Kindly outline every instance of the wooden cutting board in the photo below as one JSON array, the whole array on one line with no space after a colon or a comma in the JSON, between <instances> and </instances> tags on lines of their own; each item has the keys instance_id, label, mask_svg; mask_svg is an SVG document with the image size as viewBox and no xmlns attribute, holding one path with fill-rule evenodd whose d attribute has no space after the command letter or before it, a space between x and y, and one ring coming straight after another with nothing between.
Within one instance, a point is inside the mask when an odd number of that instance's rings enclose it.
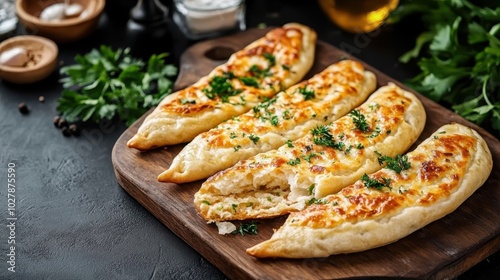
<instances>
[{"instance_id":1,"label":"wooden cutting board","mask_svg":"<svg viewBox=\"0 0 500 280\"><path fill-rule=\"evenodd\" d=\"M231 279L322 279L364 277L386 277L431 279L452 278L459 275L488 256L500 249L500 142L484 130L426 98L417 94L425 106L428 115L425 129L415 146L445 123L458 122L474 128L485 138L494 157L493 171L486 183L453 213L392 244L360 253L333 256L325 258L290 260L286 259L270 259L260 260L246 254L245 249L269 238L284 221L284 217L260 221L258 235L218 235L216 225L208 225L197 213L193 205L193 196L203 181L179 185L156 182L157 175L166 169L184 145L178 145L146 152L141 152L126 147L126 142L134 135L145 116L129 127L117 141L111 154L117 179L123 188L169 228ZM242 48L254 40L264 35L267 30L253 29L238 34L199 43L186 50L181 59L180 73L176 85L176 90L185 87L208 73L215 66L224 62L231 53ZM317 45L315 62L306 79L342 58L355 58L320 40ZM393 82L404 88L408 88L366 64L366 68L374 72L378 79L378 86Z\"/></svg>"}]
</instances>

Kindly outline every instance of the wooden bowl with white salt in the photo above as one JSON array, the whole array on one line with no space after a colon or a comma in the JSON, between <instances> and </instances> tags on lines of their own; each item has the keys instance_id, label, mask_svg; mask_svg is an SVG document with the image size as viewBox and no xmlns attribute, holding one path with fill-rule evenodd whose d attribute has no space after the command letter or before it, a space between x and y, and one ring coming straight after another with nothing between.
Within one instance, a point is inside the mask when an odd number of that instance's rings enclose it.
<instances>
[{"instance_id":1,"label":"wooden bowl with white salt","mask_svg":"<svg viewBox=\"0 0 500 280\"><path fill-rule=\"evenodd\" d=\"M22 23L30 34L46 37L58 43L65 43L77 41L87 36L95 30L105 6L105 0L50 0L42 1L16 0L16 12L20 22Z\"/></svg>"}]
</instances>

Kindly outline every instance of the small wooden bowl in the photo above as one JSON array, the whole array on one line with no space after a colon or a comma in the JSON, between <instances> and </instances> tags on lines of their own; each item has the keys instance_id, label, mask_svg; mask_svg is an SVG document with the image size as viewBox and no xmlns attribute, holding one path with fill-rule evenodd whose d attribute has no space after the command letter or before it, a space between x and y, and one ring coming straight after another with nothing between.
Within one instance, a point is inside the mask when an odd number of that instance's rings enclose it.
<instances>
[{"instance_id":1,"label":"small wooden bowl","mask_svg":"<svg viewBox=\"0 0 500 280\"><path fill-rule=\"evenodd\" d=\"M96 27L99 21L100 16L104 10L105 0L71 0L71 4L80 4L83 8L82 15L77 17L65 19L58 21L44 21L39 18L43 10L49 6L58 3L63 3L63 0L48 0L44 1L16 0L16 10L19 20L26 28L30 32L35 35L43 36L51 39L58 43L62 43L73 42L85 37L91 33Z\"/></svg>"},{"instance_id":2,"label":"small wooden bowl","mask_svg":"<svg viewBox=\"0 0 500 280\"><path fill-rule=\"evenodd\" d=\"M23 47L34 56L35 61L30 65L19 67L8 66L0 64L0 78L13 83L24 84L33 83L42 80L51 74L57 66L58 48L54 42L46 38L32 35L25 35L23 36L17 36L3 41L0 45L0 53L9 49L16 47Z\"/></svg>"}]
</instances>

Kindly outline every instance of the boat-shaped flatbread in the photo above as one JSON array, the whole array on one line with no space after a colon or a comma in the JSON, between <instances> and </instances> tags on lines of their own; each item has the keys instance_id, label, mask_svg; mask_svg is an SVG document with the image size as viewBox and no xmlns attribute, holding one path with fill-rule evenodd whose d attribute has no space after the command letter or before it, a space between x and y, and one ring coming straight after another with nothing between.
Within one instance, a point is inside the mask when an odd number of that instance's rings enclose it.
<instances>
[{"instance_id":1,"label":"boat-shaped flatbread","mask_svg":"<svg viewBox=\"0 0 500 280\"><path fill-rule=\"evenodd\" d=\"M366 71L361 63L351 60L343 60L328 67L308 80L298 83L265 102L259 104L245 114L233 118L197 136L181 150L167 170L158 176L158 180L165 182L185 183L206 178L243 160L260 153L279 148L288 141L293 141L304 136L315 126L327 124L338 119L362 103L374 90L376 86L376 77L372 72Z\"/></svg>"},{"instance_id":2,"label":"boat-shaped flatbread","mask_svg":"<svg viewBox=\"0 0 500 280\"><path fill-rule=\"evenodd\" d=\"M400 168L393 168L388 164L386 168L370 175L363 175L360 180L342 190L337 194L327 196L301 211L290 214L283 226L274 233L271 239L249 248L246 252L257 257L273 257L296 258L324 257L335 254L358 252L392 243L431 223L454 211L486 181L492 169L492 156L484 139L475 131L457 123L443 126L411 152L399 159L405 164L395 164Z\"/></svg>"},{"instance_id":3,"label":"boat-shaped flatbread","mask_svg":"<svg viewBox=\"0 0 500 280\"><path fill-rule=\"evenodd\" d=\"M265 36L256 40L243 49L233 54L227 62L217 67L193 85L165 97L160 103L145 119L134 136L127 143L128 147L144 150L168 145L172 145L191 141L197 135L212 128L230 118L246 112L259 103L273 97L279 91L287 88L300 81L312 66L314 60L316 40L316 33L311 29L303 25L295 23L289 23L281 27L270 30Z\"/></svg>"},{"instance_id":4,"label":"boat-shaped flatbread","mask_svg":"<svg viewBox=\"0 0 500 280\"><path fill-rule=\"evenodd\" d=\"M237 220L278 216L302 209L311 201L336 192L353 183L365 173L371 173L382 168L378 159L380 154L391 157L404 152L414 143L422 131L426 120L426 113L419 99L412 93L392 84L380 88L368 98L368 100L345 116L327 125L320 125L312 129L306 136L282 146L278 149L256 155L216 174L207 179L195 195L195 205L201 215L208 221Z\"/></svg>"}]
</instances>

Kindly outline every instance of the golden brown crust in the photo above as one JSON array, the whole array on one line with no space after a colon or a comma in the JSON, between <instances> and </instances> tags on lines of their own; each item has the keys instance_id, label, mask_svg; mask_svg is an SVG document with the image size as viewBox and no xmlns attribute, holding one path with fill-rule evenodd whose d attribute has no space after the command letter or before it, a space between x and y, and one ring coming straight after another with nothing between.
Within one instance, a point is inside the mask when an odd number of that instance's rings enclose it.
<instances>
[{"instance_id":1,"label":"golden brown crust","mask_svg":"<svg viewBox=\"0 0 500 280\"><path fill-rule=\"evenodd\" d=\"M374 92L368 100L351 113L326 126L319 126L303 137L293 142L291 146L285 145L276 150L269 151L239 162L232 167L222 171L207 179L195 195L195 205L202 216L210 221L272 217L302 209L311 199L318 198L337 192L344 187L356 181L362 174L373 172L381 168L376 151L387 156L393 156L404 152L414 143L422 131L425 123L426 116L424 108L416 96L409 92L405 91L393 84L389 84ZM364 119L364 130L360 129L356 120Z\"/></svg>"},{"instance_id":2,"label":"golden brown crust","mask_svg":"<svg viewBox=\"0 0 500 280\"><path fill-rule=\"evenodd\" d=\"M231 119L206 132L200 134L183 148L166 171L159 175L158 180L165 182L185 183L206 178L214 174L256 154L278 148L287 142L295 140L305 135L315 126L329 123L338 119L363 102L376 87L376 79L373 73L365 70L361 63L350 60L344 60L330 66L310 79L295 85L266 102L261 103L246 113Z\"/></svg>"},{"instance_id":3,"label":"golden brown crust","mask_svg":"<svg viewBox=\"0 0 500 280\"><path fill-rule=\"evenodd\" d=\"M197 135L234 116L244 113L266 98L271 98L279 91L300 81L309 70L314 60L316 33L311 29L301 24L291 23L270 31L263 37L253 42L243 49L233 54L227 62L217 67L208 75L189 87L167 96L144 121L136 134L127 143L128 147L144 150L167 145L177 144L190 141ZM225 92L224 96L207 92L213 89L211 82L222 78L231 85L232 90ZM253 79L253 84L243 81L241 77Z\"/></svg>"},{"instance_id":4,"label":"golden brown crust","mask_svg":"<svg viewBox=\"0 0 500 280\"><path fill-rule=\"evenodd\" d=\"M407 155L412 167L399 173L385 168L367 177L385 183L379 188L367 187L368 180L360 180L344 189L337 194L327 196L321 201L299 212L292 213L281 228L275 232L271 239L248 249L248 253L257 257L274 257L297 258L324 257L329 255L362 251L381 246L398 240L434 221L452 212L486 181L492 169L492 157L486 143L476 131L459 124L450 124L439 129L429 138Z\"/></svg>"}]
</instances>

